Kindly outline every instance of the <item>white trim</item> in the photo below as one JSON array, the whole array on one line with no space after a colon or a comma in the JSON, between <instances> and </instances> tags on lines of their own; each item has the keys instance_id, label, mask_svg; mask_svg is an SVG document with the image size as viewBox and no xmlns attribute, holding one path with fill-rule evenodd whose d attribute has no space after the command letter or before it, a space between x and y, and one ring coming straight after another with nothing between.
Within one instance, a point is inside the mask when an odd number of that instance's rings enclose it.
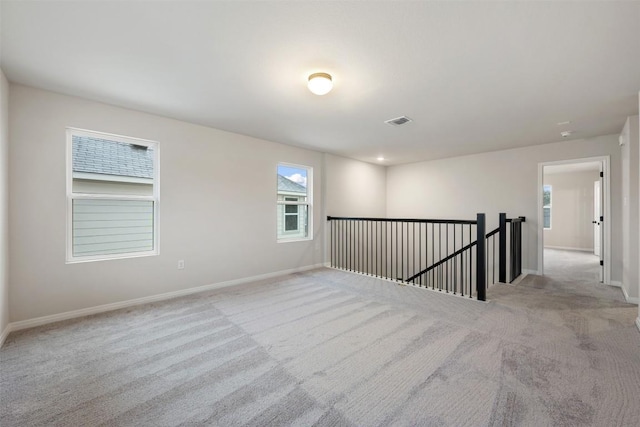
<instances>
[{"instance_id":1,"label":"white trim","mask_svg":"<svg viewBox=\"0 0 640 427\"><path fill-rule=\"evenodd\" d=\"M611 190L610 155L600 156L585 158L543 162L538 163L538 189L542 189L544 174L544 167L549 166L567 164L582 163L598 161L602 163L605 196L604 201L604 266L603 271L605 284L610 284L611 280L611 224L612 220L611 211ZM538 247L538 270L540 275L544 275L544 258L543 254L544 246L544 235L542 205L542 191L537 190Z\"/></svg>"},{"instance_id":2,"label":"white trim","mask_svg":"<svg viewBox=\"0 0 640 427\"><path fill-rule=\"evenodd\" d=\"M0 347L1 349L3 345L10 332L12 331L11 327L11 323L10 322L0 334Z\"/></svg>"},{"instance_id":3,"label":"white trim","mask_svg":"<svg viewBox=\"0 0 640 427\"><path fill-rule=\"evenodd\" d=\"M152 146L158 143L155 141L140 138L123 135L116 134L104 132L73 127L70 126L65 129L72 131L73 134L91 137L96 137L100 138L109 137L118 139L122 139L129 140L128 142L132 144L146 146Z\"/></svg>"},{"instance_id":4,"label":"white trim","mask_svg":"<svg viewBox=\"0 0 640 427\"><path fill-rule=\"evenodd\" d=\"M630 297L627 292L624 286L621 286L622 291L624 296L627 303L634 304L639 304L640 299L637 297Z\"/></svg>"},{"instance_id":5,"label":"white trim","mask_svg":"<svg viewBox=\"0 0 640 427\"><path fill-rule=\"evenodd\" d=\"M618 281L611 281L609 285L611 286L618 287L622 288L622 282Z\"/></svg>"},{"instance_id":6,"label":"white trim","mask_svg":"<svg viewBox=\"0 0 640 427\"><path fill-rule=\"evenodd\" d=\"M589 252L593 253L593 248L577 248L573 247L553 246L549 246L545 245L544 248L547 249L567 250L574 251Z\"/></svg>"},{"instance_id":7,"label":"white trim","mask_svg":"<svg viewBox=\"0 0 640 427\"><path fill-rule=\"evenodd\" d=\"M284 270L248 277L237 279L196 287L160 294L113 303L91 307L45 316L9 323L2 335L3 340L11 332L75 318L87 316L158 301L166 300L188 295L247 283L315 269L324 267L323 263Z\"/></svg>"},{"instance_id":8,"label":"white trim","mask_svg":"<svg viewBox=\"0 0 640 427\"><path fill-rule=\"evenodd\" d=\"M523 275L541 275L539 271L537 270L523 269L522 272Z\"/></svg>"},{"instance_id":9,"label":"white trim","mask_svg":"<svg viewBox=\"0 0 640 427\"><path fill-rule=\"evenodd\" d=\"M322 153L321 172L321 190L320 194L321 218L321 228L319 231L322 238L322 259L326 267L329 267L331 263L329 249L330 242L329 240L331 236L330 232L331 228L329 221L326 220L327 216L327 196L326 192L327 182L326 176L327 166L327 153Z\"/></svg>"},{"instance_id":10,"label":"white trim","mask_svg":"<svg viewBox=\"0 0 640 427\"><path fill-rule=\"evenodd\" d=\"M102 174L82 172L72 172L73 178L86 180L97 181L121 182L126 183L133 183L142 184L153 185L153 179L147 178L143 178L124 176Z\"/></svg>"},{"instance_id":11,"label":"white trim","mask_svg":"<svg viewBox=\"0 0 640 427\"><path fill-rule=\"evenodd\" d=\"M530 274L523 271L520 276L519 276L511 283L508 284L512 285L517 285L521 282Z\"/></svg>"}]
</instances>

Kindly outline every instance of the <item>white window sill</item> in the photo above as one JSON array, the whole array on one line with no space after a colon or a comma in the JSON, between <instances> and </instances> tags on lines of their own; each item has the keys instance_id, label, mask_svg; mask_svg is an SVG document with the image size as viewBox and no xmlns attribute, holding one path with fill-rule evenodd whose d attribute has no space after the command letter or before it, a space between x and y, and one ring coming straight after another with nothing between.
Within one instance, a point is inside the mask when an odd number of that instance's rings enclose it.
<instances>
[{"instance_id":1,"label":"white window sill","mask_svg":"<svg viewBox=\"0 0 640 427\"><path fill-rule=\"evenodd\" d=\"M298 242L310 241L314 239L311 237L306 237L304 238L281 238L277 239L277 243L281 243Z\"/></svg>"},{"instance_id":2,"label":"white window sill","mask_svg":"<svg viewBox=\"0 0 640 427\"><path fill-rule=\"evenodd\" d=\"M82 263L102 261L117 260L135 258L156 256L160 254L157 250L152 252L129 253L127 254L119 254L111 256L82 257L74 257L66 260L66 264L77 264Z\"/></svg>"}]
</instances>

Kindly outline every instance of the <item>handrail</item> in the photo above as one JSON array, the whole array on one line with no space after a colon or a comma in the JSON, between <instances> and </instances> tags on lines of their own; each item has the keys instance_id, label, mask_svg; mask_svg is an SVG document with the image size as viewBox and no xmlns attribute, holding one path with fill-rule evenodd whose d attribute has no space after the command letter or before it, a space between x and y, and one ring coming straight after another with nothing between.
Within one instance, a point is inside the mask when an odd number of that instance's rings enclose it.
<instances>
[{"instance_id":1,"label":"handrail","mask_svg":"<svg viewBox=\"0 0 640 427\"><path fill-rule=\"evenodd\" d=\"M498 226L497 228L486 234L486 238L488 238L498 233L499 233L500 229Z\"/></svg>"},{"instance_id":2,"label":"handrail","mask_svg":"<svg viewBox=\"0 0 640 427\"><path fill-rule=\"evenodd\" d=\"M424 270L403 281L409 282L441 265L446 262L458 255L471 248L477 245L477 241L475 241L458 250L452 254L446 257L432 265Z\"/></svg>"},{"instance_id":3,"label":"handrail","mask_svg":"<svg viewBox=\"0 0 640 427\"><path fill-rule=\"evenodd\" d=\"M368 221L393 222L422 223L449 224L458 224L473 225L477 224L477 220L466 220L444 219L422 219L400 218L382 218L360 217L343 217L327 216L327 221L336 220Z\"/></svg>"},{"instance_id":4,"label":"handrail","mask_svg":"<svg viewBox=\"0 0 640 427\"><path fill-rule=\"evenodd\" d=\"M475 241L458 250L425 269L420 272L415 274L409 278L404 281L409 282L424 274L425 274L459 255L465 251L468 250L474 246L477 245L477 241ZM486 234L486 239L498 233L500 229L499 227Z\"/></svg>"}]
</instances>

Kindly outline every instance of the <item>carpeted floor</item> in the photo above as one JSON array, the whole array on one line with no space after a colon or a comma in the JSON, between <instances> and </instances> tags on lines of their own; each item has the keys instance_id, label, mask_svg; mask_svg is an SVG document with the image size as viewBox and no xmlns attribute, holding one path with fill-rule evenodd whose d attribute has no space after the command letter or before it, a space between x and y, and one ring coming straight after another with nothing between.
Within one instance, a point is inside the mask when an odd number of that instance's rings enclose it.
<instances>
[{"instance_id":1,"label":"carpeted floor","mask_svg":"<svg viewBox=\"0 0 640 427\"><path fill-rule=\"evenodd\" d=\"M586 295L624 300L622 292L611 292L611 287L600 283L600 271L599 258L590 252L544 248L544 278L539 277L535 285L541 289L554 289L565 292Z\"/></svg>"},{"instance_id":2,"label":"carpeted floor","mask_svg":"<svg viewBox=\"0 0 640 427\"><path fill-rule=\"evenodd\" d=\"M253 283L12 333L0 352L0 426L58 425L62 426L287 425L349 426L400 425L450 426L506 425L539 426L640 426L640 333L633 324L638 308L620 300L620 289L605 287L593 295L572 291L573 285L548 277L528 276L518 286L494 285L489 291L489 304L329 269L319 270Z\"/></svg>"}]
</instances>

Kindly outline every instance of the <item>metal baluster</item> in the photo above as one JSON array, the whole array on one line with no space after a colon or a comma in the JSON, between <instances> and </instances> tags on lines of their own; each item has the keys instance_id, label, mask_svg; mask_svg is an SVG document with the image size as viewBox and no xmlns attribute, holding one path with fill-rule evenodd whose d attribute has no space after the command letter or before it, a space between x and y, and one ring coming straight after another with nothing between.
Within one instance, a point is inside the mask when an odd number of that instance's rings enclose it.
<instances>
[{"instance_id":1,"label":"metal baluster","mask_svg":"<svg viewBox=\"0 0 640 427\"><path fill-rule=\"evenodd\" d=\"M418 226L418 239L419 237L418 246L418 253L419 251L418 258L419 263L418 268L418 272L422 272L422 253L421 249L422 239L422 223L419 223ZM419 286L422 287L422 276L421 274L418 278Z\"/></svg>"},{"instance_id":2,"label":"metal baluster","mask_svg":"<svg viewBox=\"0 0 640 427\"><path fill-rule=\"evenodd\" d=\"M453 289L453 293L456 294L457 292L457 272L456 268L457 262L457 256L456 256L452 259L452 263ZM453 253L456 253L456 224L454 224L453 227Z\"/></svg>"}]
</instances>

